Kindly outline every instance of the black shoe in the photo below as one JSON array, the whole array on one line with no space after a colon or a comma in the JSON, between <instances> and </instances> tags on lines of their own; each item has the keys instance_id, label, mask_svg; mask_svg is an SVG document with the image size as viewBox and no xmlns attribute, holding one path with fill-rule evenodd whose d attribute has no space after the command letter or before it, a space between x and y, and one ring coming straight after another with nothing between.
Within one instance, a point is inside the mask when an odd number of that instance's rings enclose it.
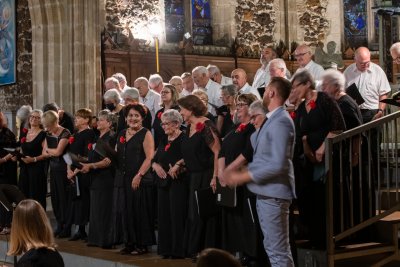
<instances>
[{"instance_id":1,"label":"black shoe","mask_svg":"<svg viewBox=\"0 0 400 267\"><path fill-rule=\"evenodd\" d=\"M126 247L122 249L118 252L122 255L126 255L131 254L131 253L134 249L130 247Z\"/></svg>"},{"instance_id":2,"label":"black shoe","mask_svg":"<svg viewBox=\"0 0 400 267\"><path fill-rule=\"evenodd\" d=\"M112 249L113 248L112 245L104 245L100 247L103 249L107 249L105 250L109 249Z\"/></svg>"},{"instance_id":3,"label":"black shoe","mask_svg":"<svg viewBox=\"0 0 400 267\"><path fill-rule=\"evenodd\" d=\"M70 241L85 240L87 238L87 234L84 232L77 232L73 237L68 240Z\"/></svg>"}]
</instances>

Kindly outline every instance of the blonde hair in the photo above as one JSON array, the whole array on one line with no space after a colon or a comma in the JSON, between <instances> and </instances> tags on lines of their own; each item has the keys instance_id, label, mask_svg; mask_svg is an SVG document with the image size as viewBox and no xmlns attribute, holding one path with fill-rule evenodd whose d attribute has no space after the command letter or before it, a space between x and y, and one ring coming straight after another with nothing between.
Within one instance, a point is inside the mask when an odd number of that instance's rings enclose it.
<instances>
[{"instance_id":1,"label":"blonde hair","mask_svg":"<svg viewBox=\"0 0 400 267\"><path fill-rule=\"evenodd\" d=\"M44 112L41 120L43 125L46 127L50 125L56 125L54 124L58 123L59 116L58 115L55 111L49 110L45 112Z\"/></svg>"},{"instance_id":2,"label":"blonde hair","mask_svg":"<svg viewBox=\"0 0 400 267\"><path fill-rule=\"evenodd\" d=\"M19 255L27 251L28 249L46 248L54 249L56 245L55 244L52 229L43 207L36 201L31 199L27 199L20 202L14 211L10 239L10 247L7 253L9 255Z\"/></svg>"}]
</instances>

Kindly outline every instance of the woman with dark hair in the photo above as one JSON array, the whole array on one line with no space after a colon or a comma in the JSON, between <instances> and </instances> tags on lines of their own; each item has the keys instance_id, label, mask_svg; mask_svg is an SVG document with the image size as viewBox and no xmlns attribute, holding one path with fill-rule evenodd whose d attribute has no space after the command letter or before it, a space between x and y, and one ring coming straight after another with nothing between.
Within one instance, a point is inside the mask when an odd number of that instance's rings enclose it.
<instances>
[{"instance_id":1,"label":"woman with dark hair","mask_svg":"<svg viewBox=\"0 0 400 267\"><path fill-rule=\"evenodd\" d=\"M152 175L149 171L154 154L154 140L149 130L143 127L142 123L146 115L145 109L139 104L126 106L125 111L125 117L127 121L128 128L120 132L117 137L117 151L118 165L114 182L113 207L113 231L114 243L124 242L125 246L120 252L122 254L129 254L136 255L143 254L148 252L147 247L155 244L153 199L154 195L153 188L154 183Z\"/></svg>"},{"instance_id":2,"label":"woman with dark hair","mask_svg":"<svg viewBox=\"0 0 400 267\"><path fill-rule=\"evenodd\" d=\"M70 241L85 240L88 238L85 230L86 225L89 221L90 195L89 185L90 187L90 182L89 177L85 174L80 172L80 163L67 164L67 176L75 186L71 188L72 200L71 204L72 204L70 216L68 223L78 226L78 231L69 239ZM75 116L75 126L76 130L73 135L69 139L69 146L68 151L74 154L80 158L82 162L87 162L89 150L92 146L95 138L95 132L90 128L89 124L91 123L92 115L92 110L85 108L76 111ZM77 195L77 190L79 190L79 195Z\"/></svg>"},{"instance_id":3,"label":"woman with dark hair","mask_svg":"<svg viewBox=\"0 0 400 267\"><path fill-rule=\"evenodd\" d=\"M221 233L222 241L221 248L232 253L241 252L248 256L255 258L257 255L257 239L260 234L257 230L256 224L251 220L251 215L255 210L251 202L255 199L254 195L248 191L246 186L239 186L230 190L235 190L237 202L236 206L223 206L221 213ZM240 123L238 126L227 133L222 143L218 161L219 164L218 169L219 187L226 187L224 180L223 173L226 168L230 168L236 170L252 160L253 151L250 141L250 137L255 130L254 126L251 123L251 117L249 111L249 106L258 98L252 94L242 94L236 97L236 111L238 120Z\"/></svg>"},{"instance_id":4,"label":"woman with dark hair","mask_svg":"<svg viewBox=\"0 0 400 267\"><path fill-rule=\"evenodd\" d=\"M163 88L160 93L161 95L161 109L157 111L154 120L153 124L154 136L155 144L156 148L157 148L161 139L165 137L165 134L162 126L161 125L161 117L164 112L169 109L172 109L179 110L179 107L177 101L179 97L179 95L175 87L169 84L165 84Z\"/></svg>"},{"instance_id":5,"label":"woman with dark hair","mask_svg":"<svg viewBox=\"0 0 400 267\"><path fill-rule=\"evenodd\" d=\"M180 113L188 126L182 142L182 151L183 157L188 173L189 185L188 218L185 240L185 246L187 249L187 253L191 256L193 260L197 259L197 254L205 247L212 247L216 245L216 239L215 226L215 217L204 219L200 217L198 212L195 195L195 190L211 187L215 193L218 168L218 156L220 149L220 141L215 126L209 119L204 116L207 114L207 108L199 98L193 95L189 95L178 100L181 109Z\"/></svg>"},{"instance_id":6,"label":"woman with dark hair","mask_svg":"<svg viewBox=\"0 0 400 267\"><path fill-rule=\"evenodd\" d=\"M51 110L48 110L42 116L42 123L47 132L46 138L44 144L42 154L46 157L50 157L50 184L52 208L57 222L57 227L54 233L56 237L64 238L70 236L70 225L67 225L67 213L70 207L70 196L67 192L67 188L70 183L67 177L67 166L62 156L65 152L69 142L70 133L67 129L62 127L58 124L59 118L57 113Z\"/></svg>"},{"instance_id":7,"label":"woman with dark hair","mask_svg":"<svg viewBox=\"0 0 400 267\"><path fill-rule=\"evenodd\" d=\"M216 125L221 137L223 138L234 128L234 124L233 120L236 109L235 100L237 93L237 86L232 84L221 87L221 98L224 104L224 105L216 109L217 113L217 121Z\"/></svg>"},{"instance_id":8,"label":"woman with dark hair","mask_svg":"<svg viewBox=\"0 0 400 267\"><path fill-rule=\"evenodd\" d=\"M311 74L307 71L303 71L295 74L292 80L292 93L294 100L305 99L299 106L292 116L296 127L296 144L294 157L299 158L292 161L296 164L301 164L300 158L304 158L303 168L295 167L296 181L296 192L298 199L299 211L310 231L310 240L312 244L317 247L324 247L326 234L325 229L325 193L324 162L325 144L324 142L327 137L334 136L346 129L344 119L336 101L323 92L317 92L315 89L315 84Z\"/></svg>"},{"instance_id":9,"label":"woman with dark hair","mask_svg":"<svg viewBox=\"0 0 400 267\"><path fill-rule=\"evenodd\" d=\"M11 230L10 243L10 247L7 253L9 255L15 255L15 256L23 254L16 264L17 267L33 266L50 267L63 267L64 263L60 253L54 248L56 248L50 223L43 208L37 201L31 199L27 199L20 202L15 209L13 216L13 226Z\"/></svg>"},{"instance_id":10,"label":"woman with dark hair","mask_svg":"<svg viewBox=\"0 0 400 267\"><path fill-rule=\"evenodd\" d=\"M88 246L98 246L104 248L110 248L113 244L112 236L110 232L111 224L114 176L115 172L114 166L110 165L112 157L110 154L115 147L115 134L110 129L113 123L114 115L108 110L101 110L98 115L97 128L100 134L95 142L88 147L89 151L88 158L90 163L82 163L81 173L87 173L90 180L90 224L88 238Z\"/></svg>"},{"instance_id":11,"label":"woman with dark hair","mask_svg":"<svg viewBox=\"0 0 400 267\"><path fill-rule=\"evenodd\" d=\"M181 150L181 146L184 135L180 129L182 122L182 117L177 110L171 109L165 111L161 117L161 124L165 133L165 137L161 139L160 143L153 161L152 167L157 175L158 195L158 254L165 258L185 258L184 239L185 224L187 216L187 185L185 177L186 173L183 170L183 158Z\"/></svg>"},{"instance_id":12,"label":"woman with dark hair","mask_svg":"<svg viewBox=\"0 0 400 267\"><path fill-rule=\"evenodd\" d=\"M28 127L26 133L22 132L20 139L21 151L24 156L21 159L20 166L19 187L26 197L37 200L42 205L45 210L46 208L47 180L45 167L46 167L45 161L46 157L42 154L43 146L46 135L41 123L41 118L43 111L34 109L36 110L31 111L28 121Z\"/></svg>"}]
</instances>

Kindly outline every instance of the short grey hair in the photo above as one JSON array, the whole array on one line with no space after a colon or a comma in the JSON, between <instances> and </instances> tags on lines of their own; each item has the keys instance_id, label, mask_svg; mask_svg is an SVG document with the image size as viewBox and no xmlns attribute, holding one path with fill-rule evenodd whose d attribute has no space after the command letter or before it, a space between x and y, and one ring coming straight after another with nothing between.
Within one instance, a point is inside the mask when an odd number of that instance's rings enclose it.
<instances>
[{"instance_id":1,"label":"short grey hair","mask_svg":"<svg viewBox=\"0 0 400 267\"><path fill-rule=\"evenodd\" d=\"M116 89L110 89L104 93L103 98L105 101L109 100L113 100L118 104L122 101L119 91Z\"/></svg>"},{"instance_id":2,"label":"short grey hair","mask_svg":"<svg viewBox=\"0 0 400 267\"><path fill-rule=\"evenodd\" d=\"M197 73L201 74L205 74L208 78L209 74L209 73L206 67L202 66L198 66L196 67L192 70L192 74L196 72Z\"/></svg>"},{"instance_id":3,"label":"short grey hair","mask_svg":"<svg viewBox=\"0 0 400 267\"><path fill-rule=\"evenodd\" d=\"M103 82L106 83L110 82L115 85L115 88L120 88L119 81L119 80L114 77L110 77L108 78Z\"/></svg>"},{"instance_id":4,"label":"short grey hair","mask_svg":"<svg viewBox=\"0 0 400 267\"><path fill-rule=\"evenodd\" d=\"M345 77L340 71L333 69L327 69L323 74L321 78L321 81L324 82L324 81L330 84L338 87L340 91L344 91L345 89Z\"/></svg>"},{"instance_id":5,"label":"short grey hair","mask_svg":"<svg viewBox=\"0 0 400 267\"><path fill-rule=\"evenodd\" d=\"M21 106L17 111L16 116L17 117L22 120L24 121L24 120L28 119L28 118L30 115L32 111L32 107L29 105L25 105Z\"/></svg>"},{"instance_id":6,"label":"short grey hair","mask_svg":"<svg viewBox=\"0 0 400 267\"><path fill-rule=\"evenodd\" d=\"M116 73L111 76L115 78L120 82L124 82L127 83L127 80L124 74L120 73Z\"/></svg>"},{"instance_id":7,"label":"short grey hair","mask_svg":"<svg viewBox=\"0 0 400 267\"><path fill-rule=\"evenodd\" d=\"M220 69L215 65L212 65L210 64L206 67L210 74L210 75L214 75L215 74L220 73Z\"/></svg>"},{"instance_id":8,"label":"short grey hair","mask_svg":"<svg viewBox=\"0 0 400 267\"><path fill-rule=\"evenodd\" d=\"M221 92L223 91L227 93L230 96L234 96L236 95L238 91L238 87L234 84L228 84L230 85L225 85L221 87Z\"/></svg>"},{"instance_id":9,"label":"short grey hair","mask_svg":"<svg viewBox=\"0 0 400 267\"><path fill-rule=\"evenodd\" d=\"M392 56L395 53L399 55L400 55L400 42L398 42L394 43L390 48L390 52Z\"/></svg>"},{"instance_id":10,"label":"short grey hair","mask_svg":"<svg viewBox=\"0 0 400 267\"><path fill-rule=\"evenodd\" d=\"M286 73L287 69L286 64L284 60L280 58L277 58L273 59L269 62L270 66L273 65L278 68L281 69L283 69L283 72Z\"/></svg>"},{"instance_id":11,"label":"short grey hair","mask_svg":"<svg viewBox=\"0 0 400 267\"><path fill-rule=\"evenodd\" d=\"M106 109L99 111L97 118L98 116L98 118L102 117L100 118L105 118L107 122L112 123L114 123L115 119L115 115L109 110L107 109Z\"/></svg>"},{"instance_id":12,"label":"short grey hair","mask_svg":"<svg viewBox=\"0 0 400 267\"><path fill-rule=\"evenodd\" d=\"M158 74L154 74L150 75L148 82L154 84L164 83L163 82L163 78Z\"/></svg>"},{"instance_id":13,"label":"short grey hair","mask_svg":"<svg viewBox=\"0 0 400 267\"><path fill-rule=\"evenodd\" d=\"M139 93L138 89L133 87L129 87L129 88L124 89L121 94L121 96L123 99L128 98L134 100L139 100Z\"/></svg>"},{"instance_id":14,"label":"short grey hair","mask_svg":"<svg viewBox=\"0 0 400 267\"><path fill-rule=\"evenodd\" d=\"M30 113L31 116L33 113L38 113L40 116L41 118L43 114L43 111L40 109L33 109Z\"/></svg>"},{"instance_id":15,"label":"short grey hair","mask_svg":"<svg viewBox=\"0 0 400 267\"><path fill-rule=\"evenodd\" d=\"M177 122L180 127L181 123L182 125L183 119L181 115L177 110L173 109L168 109L162 114L161 118L162 118L170 122Z\"/></svg>"},{"instance_id":16,"label":"short grey hair","mask_svg":"<svg viewBox=\"0 0 400 267\"><path fill-rule=\"evenodd\" d=\"M178 80L182 82L182 78L179 76L175 76L171 77L171 79L169 81L170 85L171 83L171 81L176 80Z\"/></svg>"},{"instance_id":17,"label":"short grey hair","mask_svg":"<svg viewBox=\"0 0 400 267\"><path fill-rule=\"evenodd\" d=\"M264 106L262 100L257 100L253 102L252 102L249 107L249 112L255 114L261 114L266 115L268 111L267 110Z\"/></svg>"}]
</instances>

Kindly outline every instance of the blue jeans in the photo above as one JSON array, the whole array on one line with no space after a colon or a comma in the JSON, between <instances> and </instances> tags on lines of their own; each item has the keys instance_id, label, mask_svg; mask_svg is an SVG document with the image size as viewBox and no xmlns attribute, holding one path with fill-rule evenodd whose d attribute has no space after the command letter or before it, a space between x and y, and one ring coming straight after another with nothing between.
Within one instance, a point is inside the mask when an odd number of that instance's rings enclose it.
<instances>
[{"instance_id":1,"label":"blue jeans","mask_svg":"<svg viewBox=\"0 0 400 267\"><path fill-rule=\"evenodd\" d=\"M289 207L292 201L290 200L257 196L257 211L261 227L264 237L264 242L263 240L264 247L269 257L270 261L272 267L294 267L294 265L289 242Z\"/></svg>"}]
</instances>

